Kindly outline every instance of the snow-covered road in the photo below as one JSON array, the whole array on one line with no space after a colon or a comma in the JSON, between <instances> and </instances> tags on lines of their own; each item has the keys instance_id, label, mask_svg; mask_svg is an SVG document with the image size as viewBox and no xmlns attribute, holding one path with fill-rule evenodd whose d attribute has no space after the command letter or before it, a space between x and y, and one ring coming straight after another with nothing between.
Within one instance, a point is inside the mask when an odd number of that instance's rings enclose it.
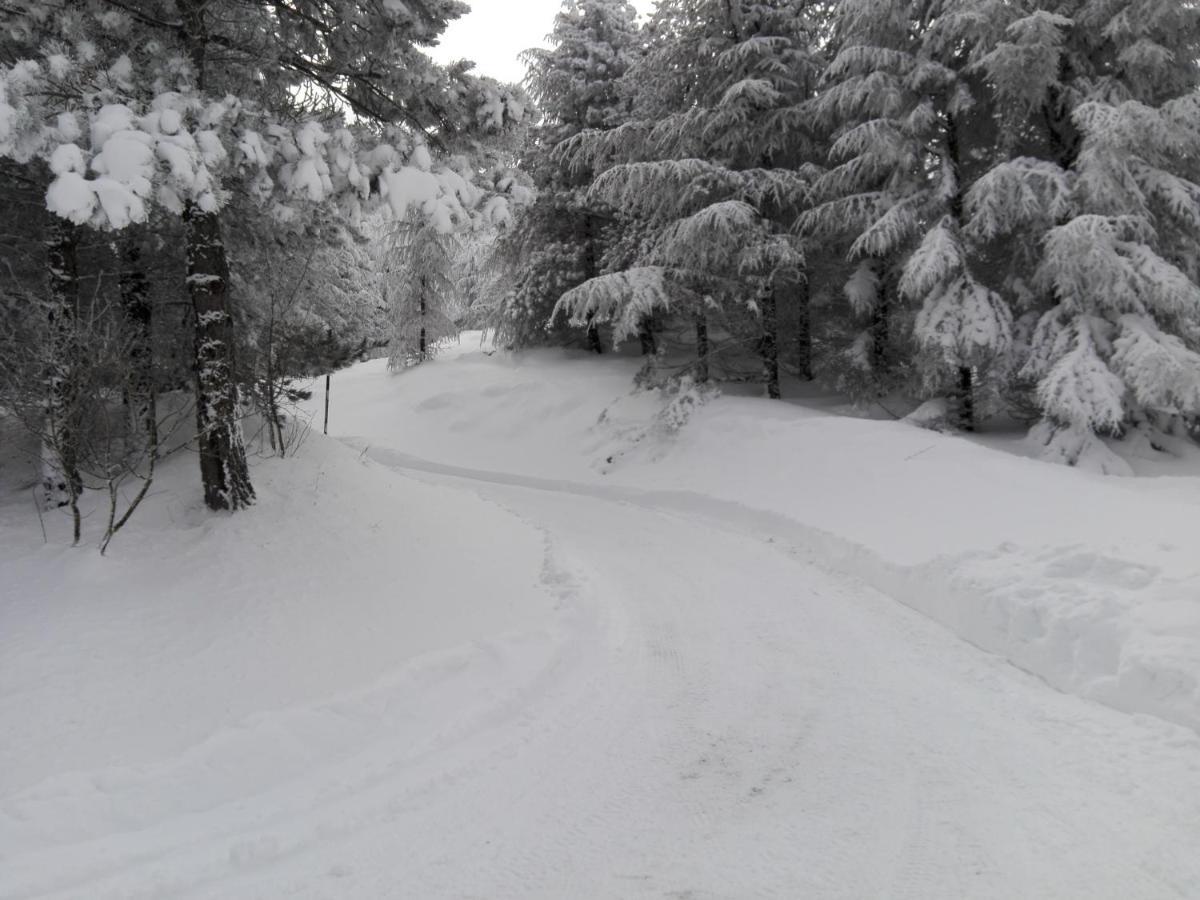
<instances>
[{"instance_id":1,"label":"snow-covered road","mask_svg":"<svg viewBox=\"0 0 1200 900\"><path fill-rule=\"evenodd\" d=\"M349 881L337 896L962 898L1156 898L1200 896L1200 741L1175 726L1124 715L1056 692L865 586L834 580L800 559L785 537L722 523L711 515L658 508L630 493L482 472L467 479L428 473L447 469L375 450L376 458L482 493L550 534L556 577L574 586L566 595L589 625L567 666L535 701L498 729L504 752L440 789L427 807L401 812L353 846L325 848L312 873L338 865ZM277 884L268 883L255 897L280 896ZM328 896L326 886L299 896Z\"/></svg>"}]
</instances>

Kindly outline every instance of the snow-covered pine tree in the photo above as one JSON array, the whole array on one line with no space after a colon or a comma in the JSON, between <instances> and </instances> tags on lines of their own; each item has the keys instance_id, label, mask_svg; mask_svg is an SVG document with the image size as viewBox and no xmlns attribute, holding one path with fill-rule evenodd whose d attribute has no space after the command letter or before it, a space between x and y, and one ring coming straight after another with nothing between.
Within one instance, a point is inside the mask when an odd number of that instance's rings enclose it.
<instances>
[{"instance_id":1,"label":"snow-covered pine tree","mask_svg":"<svg viewBox=\"0 0 1200 900\"><path fill-rule=\"evenodd\" d=\"M1152 446L1164 443L1155 433L1180 430L1183 419L1200 415L1200 187L1196 148L1200 145L1200 6L1176 0L1048 0L1018 13L977 65L997 91L1011 157L993 168L966 194L967 234L979 242L991 242L1006 263L1007 288L1019 300L1029 336L1020 373L1043 416L1032 436L1048 458L1107 471L1129 471L1100 439L1140 430Z\"/></svg>"},{"instance_id":2,"label":"snow-covered pine tree","mask_svg":"<svg viewBox=\"0 0 1200 900\"><path fill-rule=\"evenodd\" d=\"M1011 317L1003 298L986 284L980 261L963 234L964 193L995 153L989 92L970 64L1004 8L981 0L843 0L836 5L835 55L813 110L835 130L830 169L815 184L820 203L801 221L806 232L841 244L852 267L844 291L855 321L862 323L841 349L849 374L841 380L845 387L879 394L900 385L905 370L915 363L927 393L955 393L960 427L974 428L976 374L1005 375L1011 339Z\"/></svg>"},{"instance_id":3,"label":"snow-covered pine tree","mask_svg":"<svg viewBox=\"0 0 1200 900\"><path fill-rule=\"evenodd\" d=\"M395 228L382 269L381 278L390 315L389 368L399 370L421 363L435 355L440 342L458 334L451 309L456 301L456 286L453 279L454 261L458 248L456 238L429 225Z\"/></svg>"},{"instance_id":4,"label":"snow-covered pine tree","mask_svg":"<svg viewBox=\"0 0 1200 900\"><path fill-rule=\"evenodd\" d=\"M899 293L919 305L912 330L924 394L952 396L955 424L964 431L974 431L978 414L994 411L1011 371L1013 319L1009 303L991 282L997 274L985 251L964 232L965 196L975 181L1004 155L995 124L995 100L976 64L1008 21L1005 11L988 0L924 0L919 5L919 21L926 23L919 35L918 65L910 79L933 115L927 148L931 153L930 199L925 205L919 222L923 232L920 243L904 263L898 287ZM990 399L989 408L979 408L981 399Z\"/></svg>"},{"instance_id":5,"label":"snow-covered pine tree","mask_svg":"<svg viewBox=\"0 0 1200 900\"><path fill-rule=\"evenodd\" d=\"M598 274L611 236L611 212L585 194L592 172L567 167L551 153L558 144L586 129L610 129L624 122L629 104L617 87L635 57L638 35L635 10L626 0L565 0L549 37L551 48L527 51L527 86L544 119L532 132L523 163L537 187L538 199L523 212L513 227L499 237L495 257L507 272L506 288L492 320L500 342L515 347L544 341L554 304L565 291ZM602 347L595 327L587 327L588 345L597 352Z\"/></svg>"},{"instance_id":6,"label":"snow-covered pine tree","mask_svg":"<svg viewBox=\"0 0 1200 900\"><path fill-rule=\"evenodd\" d=\"M648 26L648 50L625 79L635 104L631 122L608 132L588 131L563 144L560 154L585 170L600 171L588 193L637 225L637 240L622 257L609 260L608 272L563 295L558 308L577 323L590 317L614 321L616 340L633 335L637 322L659 307L685 311L697 324L698 372L706 377L710 350L710 319L733 339L725 344L748 349L761 360L768 396L779 397L778 312L781 294L798 305L807 276L802 247L787 233L808 192L798 170L814 150L801 105L814 78L815 4L800 2L718 2L707 0L674 0L660 3Z\"/></svg>"}]
</instances>

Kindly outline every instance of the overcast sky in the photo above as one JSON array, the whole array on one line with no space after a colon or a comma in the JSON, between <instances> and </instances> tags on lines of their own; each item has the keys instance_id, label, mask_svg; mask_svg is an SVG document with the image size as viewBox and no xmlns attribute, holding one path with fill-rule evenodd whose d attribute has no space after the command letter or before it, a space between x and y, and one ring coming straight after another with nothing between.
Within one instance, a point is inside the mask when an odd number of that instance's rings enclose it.
<instances>
[{"instance_id":1,"label":"overcast sky","mask_svg":"<svg viewBox=\"0 0 1200 900\"><path fill-rule=\"evenodd\" d=\"M561 0L467 0L473 9L469 14L451 24L438 47L433 49L433 56L442 62L463 58L473 59L477 64L477 72L507 82L520 81L524 76L524 67L516 57L525 49L546 44L545 38L552 28L554 18L561 5ZM633 0L633 5L644 15L653 7L653 0Z\"/></svg>"}]
</instances>

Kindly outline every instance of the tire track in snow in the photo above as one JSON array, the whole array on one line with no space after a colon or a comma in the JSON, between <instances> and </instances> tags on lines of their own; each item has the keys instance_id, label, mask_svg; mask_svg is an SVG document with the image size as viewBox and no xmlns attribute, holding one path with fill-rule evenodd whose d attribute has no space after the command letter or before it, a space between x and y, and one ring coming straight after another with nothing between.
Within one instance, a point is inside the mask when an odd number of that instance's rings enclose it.
<instances>
[{"instance_id":1,"label":"tire track in snow","mask_svg":"<svg viewBox=\"0 0 1200 900\"><path fill-rule=\"evenodd\" d=\"M898 778L880 780L880 790L867 795L885 801L880 809L854 791L847 840L834 841L824 851L843 858L842 872L863 870L858 847L864 822L882 816L904 835L889 876L865 878L858 889L817 879L811 896L980 897L1156 897L1190 896L1180 885L1200 885L1200 863L1167 851L1170 867L1149 863L1174 841L1184 845L1200 833L1200 805L1179 797L1169 778L1137 796L1159 816L1148 834L1120 828L1129 792L1107 792L1113 771L1131 765L1142 774L1170 770L1183 782L1200 785L1196 742L1169 725L1129 718L1054 692L947 636L939 627L859 586L854 599L864 595L878 620L856 619L849 634L844 634L847 623L829 615L836 607L818 593L803 609L817 619L803 624L837 644L872 646L882 630L896 629L934 659L946 652L958 664L965 691L999 703L1000 710L988 709L972 729L972 715L947 734L928 736L885 717L864 723L877 733L864 735L865 746L910 745ZM590 496L672 519L678 527L713 530L712 509L735 509L738 524L749 515L760 523L778 518L718 501L670 492L649 492L489 473L477 478L467 470L420 463L419 473L472 479L483 496L501 499L509 509L545 508L541 501L525 501L519 491L530 488L563 498ZM779 627L795 610L775 612L748 634L749 645L784 650ZM862 670L886 681L889 669L869 656L839 668L838 658L826 659L822 668L852 682ZM713 896L798 896L798 882L735 888ZM818 777L820 799L834 806L845 801L845 772ZM700 758L709 780L729 779L719 737ZM806 766L813 762L813 734L838 730L819 709L805 723ZM1007 730L1033 712L1038 752L1013 741ZM1022 877L1041 871L1037 890L1013 891L1013 860L1020 860ZM930 699L903 697L899 713L928 718ZM838 771L848 747L838 744L828 753L816 753L816 763ZM1079 773L1062 767L1061 755L1082 751L1090 758ZM727 827L739 806L726 799L710 819ZM645 880L636 896L665 896L692 889L675 885L661 893ZM762 665L743 672L749 685L765 679ZM802 842L805 826L789 832L787 820L773 826ZM1093 876L1086 893L1076 894L1080 871ZM775 543L801 572L794 548ZM596 896L635 896L624 889L599 891ZM881 847L893 838L886 828L873 838ZM792 631L792 647L805 647L804 635ZM745 719L743 730L752 732L762 716ZM560 516L552 530L564 534L568 519ZM987 754L988 739L1005 749L1003 753ZM662 640L648 629L648 645L660 648ZM730 549L728 556L746 566L746 555ZM733 539L750 546L762 543L743 535ZM797 862L784 850L773 861ZM939 678L933 691L935 704L943 686ZM900 673L912 660L893 663ZM1053 802L1042 799L1049 783ZM1036 777L1015 777L1028 768ZM714 526L728 535L728 522ZM745 762L745 747L733 752ZM389 451L376 456L391 463ZM655 508L665 497L668 509ZM662 548L644 545L647 554Z\"/></svg>"}]
</instances>

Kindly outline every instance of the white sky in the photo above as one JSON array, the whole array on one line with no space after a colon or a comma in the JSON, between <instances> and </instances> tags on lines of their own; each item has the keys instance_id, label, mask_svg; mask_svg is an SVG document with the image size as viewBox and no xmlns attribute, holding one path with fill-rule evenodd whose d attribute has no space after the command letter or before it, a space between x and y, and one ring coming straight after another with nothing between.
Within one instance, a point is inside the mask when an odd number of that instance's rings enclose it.
<instances>
[{"instance_id":1,"label":"white sky","mask_svg":"<svg viewBox=\"0 0 1200 900\"><path fill-rule=\"evenodd\" d=\"M545 37L552 29L554 18L561 5L561 0L467 0L473 9L470 13L450 25L439 46L431 50L434 58L442 62L463 58L475 60L479 74L492 76L503 82L518 82L524 78L524 67L517 58L521 52L532 47L546 45ZM655 0L632 0L634 6L645 16L652 8Z\"/></svg>"}]
</instances>

